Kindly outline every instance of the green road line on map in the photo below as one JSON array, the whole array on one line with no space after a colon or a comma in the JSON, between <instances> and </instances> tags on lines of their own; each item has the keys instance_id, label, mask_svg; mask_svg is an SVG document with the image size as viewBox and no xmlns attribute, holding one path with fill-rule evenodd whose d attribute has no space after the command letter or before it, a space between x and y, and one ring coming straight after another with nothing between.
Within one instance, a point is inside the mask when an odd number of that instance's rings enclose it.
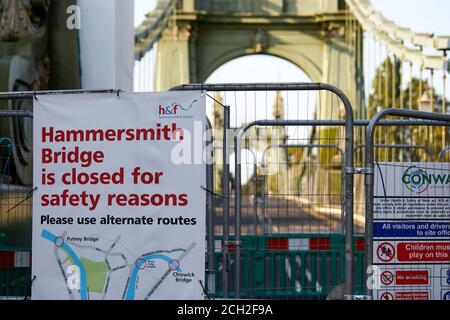
<instances>
[{"instance_id":1,"label":"green road line on map","mask_svg":"<svg viewBox=\"0 0 450 320\"><path fill-rule=\"evenodd\" d=\"M79 257L86 271L87 279L87 285L89 288L89 292L102 293L104 288L108 269L107 265L105 261L94 261L83 257Z\"/></svg>"}]
</instances>

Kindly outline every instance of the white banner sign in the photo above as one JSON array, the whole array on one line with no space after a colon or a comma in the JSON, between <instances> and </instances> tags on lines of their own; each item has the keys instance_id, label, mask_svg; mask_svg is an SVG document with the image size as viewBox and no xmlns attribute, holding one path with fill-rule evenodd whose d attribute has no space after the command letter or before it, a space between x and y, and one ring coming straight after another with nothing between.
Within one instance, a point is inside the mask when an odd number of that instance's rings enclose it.
<instances>
[{"instance_id":1,"label":"white banner sign","mask_svg":"<svg viewBox=\"0 0 450 320\"><path fill-rule=\"evenodd\" d=\"M373 233L373 263L378 267L377 278L378 287L373 291L375 300L450 300L450 163L392 163L379 163L376 168Z\"/></svg>"},{"instance_id":2,"label":"white banner sign","mask_svg":"<svg viewBox=\"0 0 450 320\"><path fill-rule=\"evenodd\" d=\"M198 92L172 92L168 93L107 94L41 95L34 103L34 169L32 273L36 277L32 286L32 299L202 299L203 293L200 281L204 282L205 266L205 191L199 187L205 184L204 146L203 135L205 117L205 98Z\"/></svg>"}]
</instances>

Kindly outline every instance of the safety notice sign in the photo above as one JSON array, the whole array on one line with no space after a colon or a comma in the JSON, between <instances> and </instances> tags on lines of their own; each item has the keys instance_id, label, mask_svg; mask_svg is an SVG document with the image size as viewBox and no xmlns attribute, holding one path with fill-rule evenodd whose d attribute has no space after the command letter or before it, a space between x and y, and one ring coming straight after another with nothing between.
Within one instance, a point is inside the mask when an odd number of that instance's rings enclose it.
<instances>
[{"instance_id":1,"label":"safety notice sign","mask_svg":"<svg viewBox=\"0 0 450 320\"><path fill-rule=\"evenodd\" d=\"M373 298L379 300L445 300L450 299L450 163L379 163L376 170L374 203L373 240L373 264L378 267L376 276L378 281L373 291Z\"/></svg>"},{"instance_id":2,"label":"safety notice sign","mask_svg":"<svg viewBox=\"0 0 450 320\"><path fill-rule=\"evenodd\" d=\"M34 100L34 166L32 275L36 277L31 286L33 299L108 300L180 299L203 299L202 284L205 272L205 192L201 188L206 179L204 155L206 151L204 146L205 96L200 92L171 92L167 93L142 93L47 95Z\"/></svg>"},{"instance_id":3,"label":"safety notice sign","mask_svg":"<svg viewBox=\"0 0 450 320\"><path fill-rule=\"evenodd\" d=\"M439 263L445 263L449 261L450 257L450 241L444 242L440 242L430 241L426 242L410 240L404 241L400 241L396 240L392 241L380 241L374 240L374 250L376 246L376 261L382 263L416 263L420 262Z\"/></svg>"}]
</instances>

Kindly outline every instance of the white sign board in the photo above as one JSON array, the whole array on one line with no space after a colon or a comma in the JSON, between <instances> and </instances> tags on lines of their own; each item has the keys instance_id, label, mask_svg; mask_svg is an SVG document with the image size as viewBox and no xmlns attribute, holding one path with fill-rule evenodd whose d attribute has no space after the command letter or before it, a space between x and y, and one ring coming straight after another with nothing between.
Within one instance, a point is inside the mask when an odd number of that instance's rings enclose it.
<instances>
[{"instance_id":1,"label":"white sign board","mask_svg":"<svg viewBox=\"0 0 450 320\"><path fill-rule=\"evenodd\" d=\"M378 288L373 290L374 299L381 300L450 300L450 163L380 163L376 168L373 233L373 253L374 265L378 266L377 278Z\"/></svg>"},{"instance_id":2,"label":"white sign board","mask_svg":"<svg viewBox=\"0 0 450 320\"><path fill-rule=\"evenodd\" d=\"M205 166L202 160L205 113L205 98L198 92L172 92L168 93L105 94L41 95L34 103L34 168L32 274L36 276L32 286L32 299L202 299L203 291L199 281L204 281L205 267L205 191L199 187L205 184Z\"/></svg>"}]
</instances>

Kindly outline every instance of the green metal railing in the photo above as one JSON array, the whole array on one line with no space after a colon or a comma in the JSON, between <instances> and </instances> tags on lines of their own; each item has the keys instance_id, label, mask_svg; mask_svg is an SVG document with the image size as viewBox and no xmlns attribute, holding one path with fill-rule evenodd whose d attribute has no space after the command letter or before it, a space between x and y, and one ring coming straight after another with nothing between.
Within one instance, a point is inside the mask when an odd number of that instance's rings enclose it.
<instances>
[{"instance_id":1,"label":"green metal railing","mask_svg":"<svg viewBox=\"0 0 450 320\"><path fill-rule=\"evenodd\" d=\"M25 297L29 294L29 290L31 278L31 268L22 267L18 268L0 268L0 297Z\"/></svg>"},{"instance_id":2,"label":"green metal railing","mask_svg":"<svg viewBox=\"0 0 450 320\"><path fill-rule=\"evenodd\" d=\"M344 236L337 234L287 234L283 235L261 236L242 236L241 259L243 274L241 279L242 287L242 298L270 298L293 299L325 299L334 287L345 282L345 255ZM364 236L354 236L354 294L364 294ZM216 290L215 298L223 298L222 289L221 274L223 270L222 262L223 252L216 252L215 269L217 273L215 286ZM231 275L229 279L234 279L234 265L235 257L234 248L230 247L228 269ZM229 297L234 298L233 281L229 281ZM221 241L221 237L216 237L216 241Z\"/></svg>"},{"instance_id":3,"label":"green metal railing","mask_svg":"<svg viewBox=\"0 0 450 320\"><path fill-rule=\"evenodd\" d=\"M289 299L325 299L333 288L345 282L345 259L344 236L339 234L284 234L286 235L242 236L241 261L243 269L241 280L242 286L242 298ZM24 268L0 268L0 297L23 297L29 295L29 286L31 279L31 268ZM364 294L364 236L354 236L354 294ZM213 297L222 298L222 252L215 252L216 292ZM233 246L229 246L229 269L230 273L229 298L234 298L234 267L235 255ZM0 252L10 250L24 251L24 248L13 248L0 245ZM221 237L216 237L216 243L221 243ZM216 249L220 250L221 246L217 244Z\"/></svg>"},{"instance_id":4,"label":"green metal railing","mask_svg":"<svg viewBox=\"0 0 450 320\"><path fill-rule=\"evenodd\" d=\"M31 280L31 267L12 267L14 264L14 256L10 254L17 251L30 251L30 248L9 247L5 245L6 236L4 234L0 234L0 297L25 297L29 295L29 292Z\"/></svg>"}]
</instances>

